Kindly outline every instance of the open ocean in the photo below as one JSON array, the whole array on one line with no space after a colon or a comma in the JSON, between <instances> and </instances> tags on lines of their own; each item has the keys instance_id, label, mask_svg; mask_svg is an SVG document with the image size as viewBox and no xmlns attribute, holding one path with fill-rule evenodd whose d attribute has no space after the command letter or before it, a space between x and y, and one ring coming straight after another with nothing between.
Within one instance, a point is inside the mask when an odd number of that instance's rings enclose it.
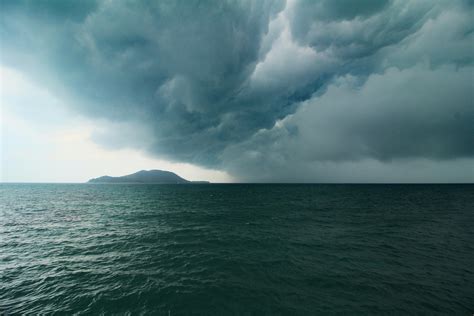
<instances>
[{"instance_id":1,"label":"open ocean","mask_svg":"<svg viewBox=\"0 0 474 316\"><path fill-rule=\"evenodd\" d=\"M470 315L474 314L474 185L263 185L236 184L218 185L0 184L0 314L93 314L220 315L405 314L431 314Z\"/></svg>"}]
</instances>

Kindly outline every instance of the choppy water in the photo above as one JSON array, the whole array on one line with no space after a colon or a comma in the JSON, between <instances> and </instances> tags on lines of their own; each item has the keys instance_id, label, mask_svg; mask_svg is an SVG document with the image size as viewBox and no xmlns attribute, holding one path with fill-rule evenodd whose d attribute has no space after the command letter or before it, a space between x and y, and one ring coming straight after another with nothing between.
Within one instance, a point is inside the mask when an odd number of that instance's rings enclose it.
<instances>
[{"instance_id":1,"label":"choppy water","mask_svg":"<svg viewBox=\"0 0 474 316\"><path fill-rule=\"evenodd\" d=\"M335 313L359 314L378 313L407 313L471 315L474 311L474 186L468 185L98 185L76 184L0 184L0 313L85 313L117 313L178 315L187 314L300 314Z\"/></svg>"}]
</instances>

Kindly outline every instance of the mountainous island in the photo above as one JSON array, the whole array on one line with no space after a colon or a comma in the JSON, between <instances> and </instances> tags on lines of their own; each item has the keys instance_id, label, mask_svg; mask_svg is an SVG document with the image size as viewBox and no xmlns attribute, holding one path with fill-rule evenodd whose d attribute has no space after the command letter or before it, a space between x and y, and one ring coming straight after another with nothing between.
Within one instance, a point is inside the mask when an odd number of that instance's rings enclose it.
<instances>
[{"instance_id":1,"label":"mountainous island","mask_svg":"<svg viewBox=\"0 0 474 316\"><path fill-rule=\"evenodd\" d=\"M142 170L135 173L123 176L116 177L106 176L90 179L87 183L125 183L148 184L181 184L204 183L210 183L207 181L190 181L183 178L172 172L160 170Z\"/></svg>"}]
</instances>

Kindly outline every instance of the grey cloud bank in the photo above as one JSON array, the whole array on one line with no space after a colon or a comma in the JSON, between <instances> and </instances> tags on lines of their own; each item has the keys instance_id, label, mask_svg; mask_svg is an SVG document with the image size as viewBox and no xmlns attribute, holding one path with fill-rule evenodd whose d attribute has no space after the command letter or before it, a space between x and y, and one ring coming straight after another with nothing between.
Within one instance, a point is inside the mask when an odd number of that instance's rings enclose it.
<instances>
[{"instance_id":1,"label":"grey cloud bank","mask_svg":"<svg viewBox=\"0 0 474 316\"><path fill-rule=\"evenodd\" d=\"M133 147L157 157L226 170L240 181L341 182L441 182L474 182L474 37L473 6L471 1L345 1L339 0L303 1L15 1L1 0L1 62L24 72L59 95L80 113L111 122L108 129L94 136L95 141L107 147Z\"/></svg>"}]
</instances>

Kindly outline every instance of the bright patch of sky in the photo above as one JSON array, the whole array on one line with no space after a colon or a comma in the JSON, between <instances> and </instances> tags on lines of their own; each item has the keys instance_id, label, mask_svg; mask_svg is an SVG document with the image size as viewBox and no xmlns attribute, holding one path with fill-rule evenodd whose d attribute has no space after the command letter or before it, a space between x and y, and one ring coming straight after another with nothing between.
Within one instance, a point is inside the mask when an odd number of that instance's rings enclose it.
<instances>
[{"instance_id":1,"label":"bright patch of sky","mask_svg":"<svg viewBox=\"0 0 474 316\"><path fill-rule=\"evenodd\" d=\"M225 172L201 168L187 163L176 163L152 158L137 150L126 148L110 150L98 145L90 139L93 134L98 132L98 121L93 121L69 110L66 104L45 88L36 85L14 69L0 66L0 110L1 133L0 154L1 158L0 181L5 182L84 182L91 178L104 175L119 176L135 172L142 169L159 169L172 171L189 180L207 180L213 182L230 182L233 180Z\"/></svg>"}]
</instances>

